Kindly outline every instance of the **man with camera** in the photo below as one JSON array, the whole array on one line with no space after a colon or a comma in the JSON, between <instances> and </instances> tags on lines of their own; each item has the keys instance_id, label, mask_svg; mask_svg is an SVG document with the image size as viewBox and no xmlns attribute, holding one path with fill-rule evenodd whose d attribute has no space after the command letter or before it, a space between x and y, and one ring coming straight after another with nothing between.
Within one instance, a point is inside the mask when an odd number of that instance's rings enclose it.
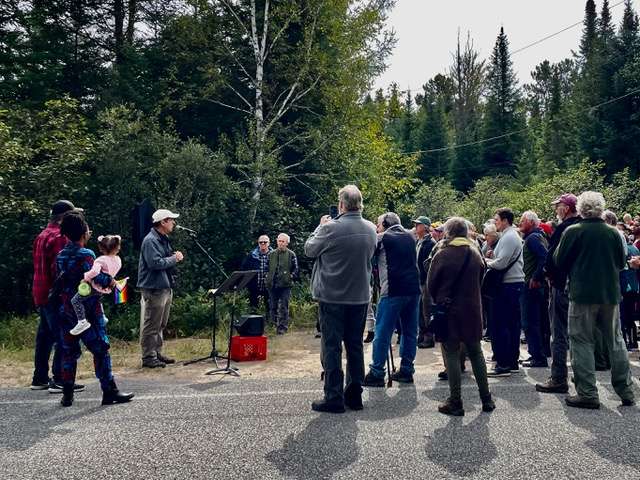
<instances>
[{"instance_id":1,"label":"man with camera","mask_svg":"<svg viewBox=\"0 0 640 480\"><path fill-rule=\"evenodd\" d=\"M312 273L311 286L313 298L319 302L319 319L321 330L321 361L324 371L324 399L312 402L312 409L320 412L343 413L346 406L356 411L363 408L361 396L364 373L363 333L370 296L371 260L376 247L376 234L374 224L362 218L362 194L355 185L347 185L339 191L339 215L333 219L328 215L321 218L320 224L305 243L305 254L309 257L316 259ZM342 345L343 341L347 356L346 389L342 367Z\"/></svg>"},{"instance_id":2,"label":"man with camera","mask_svg":"<svg viewBox=\"0 0 640 480\"><path fill-rule=\"evenodd\" d=\"M416 357L420 292L419 274L416 262L416 248L413 234L403 228L397 213L389 212L380 216L378 220L378 237L376 254L380 284L380 296L370 371L365 378L364 385L371 387L384 387L385 364L394 330L399 321L402 332L400 346L401 363L399 371L390 376L393 380L405 383L413 383L414 361Z\"/></svg>"},{"instance_id":3,"label":"man with camera","mask_svg":"<svg viewBox=\"0 0 640 480\"><path fill-rule=\"evenodd\" d=\"M159 209L152 214L153 227L143 240L139 259L137 287L141 289L141 319L140 340L142 351L142 366L146 368L163 368L169 363L175 363L174 359L164 356L161 352L163 344L163 331L167 326L172 301L176 275L176 264L183 261L184 255L179 251L173 251L168 236L174 229L179 215L166 209Z\"/></svg>"}]
</instances>

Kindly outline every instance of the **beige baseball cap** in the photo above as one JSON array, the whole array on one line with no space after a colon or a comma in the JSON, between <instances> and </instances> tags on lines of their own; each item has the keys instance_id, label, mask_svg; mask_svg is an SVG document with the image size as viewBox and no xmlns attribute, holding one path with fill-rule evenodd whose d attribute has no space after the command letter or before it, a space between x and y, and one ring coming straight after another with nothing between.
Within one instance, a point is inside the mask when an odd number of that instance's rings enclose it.
<instances>
[{"instance_id":1,"label":"beige baseball cap","mask_svg":"<svg viewBox=\"0 0 640 480\"><path fill-rule=\"evenodd\" d=\"M155 223L159 222L168 218L170 218L174 219L179 217L179 214L171 212L170 210L166 209L158 209L153 213L152 218L153 223Z\"/></svg>"}]
</instances>

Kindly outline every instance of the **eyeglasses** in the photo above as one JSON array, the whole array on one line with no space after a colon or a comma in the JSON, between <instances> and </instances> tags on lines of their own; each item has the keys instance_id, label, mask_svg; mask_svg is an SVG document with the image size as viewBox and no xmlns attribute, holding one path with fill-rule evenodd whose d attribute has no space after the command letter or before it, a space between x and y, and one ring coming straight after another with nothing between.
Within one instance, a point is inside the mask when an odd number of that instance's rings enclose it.
<instances>
[{"instance_id":1,"label":"eyeglasses","mask_svg":"<svg viewBox=\"0 0 640 480\"><path fill-rule=\"evenodd\" d=\"M260 241L257 243L262 244L267 244L270 242L266 241Z\"/></svg>"}]
</instances>

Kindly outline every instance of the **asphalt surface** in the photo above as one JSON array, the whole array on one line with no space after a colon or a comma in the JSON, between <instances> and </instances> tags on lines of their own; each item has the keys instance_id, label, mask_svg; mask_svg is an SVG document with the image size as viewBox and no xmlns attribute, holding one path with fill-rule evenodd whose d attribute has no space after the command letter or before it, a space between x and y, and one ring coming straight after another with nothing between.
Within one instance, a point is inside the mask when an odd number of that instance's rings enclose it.
<instances>
[{"instance_id":1,"label":"asphalt surface","mask_svg":"<svg viewBox=\"0 0 640 480\"><path fill-rule=\"evenodd\" d=\"M101 407L99 386L93 381L70 408L62 408L58 403L60 396L23 389L0 389L0 479L160 479L365 478L576 479L640 479L640 407L622 407L610 384L608 372L598 373L602 409L595 411L572 409L564 405L563 395L537 394L532 384L545 378L548 371L534 368L525 374L490 381L497 408L492 414L482 413L473 376L465 374L463 389L466 417L450 418L437 413L437 404L449 394L446 382L438 382L435 375L418 375L415 385L367 390L364 411L337 415L312 413L309 402L321 396L321 384L317 379L261 380L227 377L206 377L193 384L183 381L120 380L121 388L137 393L130 404ZM640 398L637 362L633 367L636 392Z\"/></svg>"}]
</instances>

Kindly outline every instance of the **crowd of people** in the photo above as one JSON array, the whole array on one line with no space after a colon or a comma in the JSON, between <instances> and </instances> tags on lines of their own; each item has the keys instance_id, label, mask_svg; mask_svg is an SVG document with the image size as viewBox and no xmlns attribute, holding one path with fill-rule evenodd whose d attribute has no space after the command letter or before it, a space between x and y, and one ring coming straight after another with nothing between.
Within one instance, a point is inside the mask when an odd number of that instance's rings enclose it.
<instances>
[{"instance_id":1,"label":"crowd of people","mask_svg":"<svg viewBox=\"0 0 640 480\"><path fill-rule=\"evenodd\" d=\"M638 348L637 318L640 307L640 221L627 214L619 222L599 192L565 193L553 201L557 219L544 223L534 211L523 212L518 222L510 208L499 208L479 232L470 221L456 216L437 223L423 215L412 221L412 229L403 228L399 215L390 211L379 216L375 224L362 217L363 199L356 185L347 185L338 192L338 216L325 216L304 244L304 255L315 260L311 280L311 295L319 304L319 332L324 383L324 399L312 403L313 410L337 413L362 409L362 387L384 388L386 375L400 383L413 383L417 349L441 346L445 367L438 377L449 382L450 397L438 407L443 414L464 415L460 380L469 358L485 413L495 409L487 378L510 376L524 368L550 368L549 380L534 386L541 393L569 393L568 353L577 394L565 397L569 407L600 408L595 371L611 370L612 385L625 406L635 404L627 352ZM68 201L61 200L52 205L50 222L35 240L33 297L40 314L32 389L62 394L61 405L72 406L74 393L85 388L75 382L81 340L94 358L95 372L103 391L103 404L130 402L133 394L120 392L113 378L102 296L111 293L122 264L119 255L122 240L117 234L98 237L99 257L85 245L92 234L81 210ZM163 354L163 331L168 323L178 263L184 260L183 252L173 250L169 240L179 215L163 208L152 213L153 226L141 243L137 286L141 292L140 341L143 368L161 368L176 361ZM258 310L260 304L280 335L289 328L289 300L294 279L299 275L298 261L286 233L277 236L277 248L271 248L269 237L262 234L241 267L258 272L248 291L251 307ZM389 373L388 357L395 332L399 343L400 369ZM372 342L372 360L365 374L364 343ZM481 342L490 341L492 354L486 359ZM342 366L342 345L347 353L346 381ZM529 358L521 359L521 342L526 342ZM49 357L53 348L54 355L49 378Z\"/></svg>"},{"instance_id":2,"label":"crowd of people","mask_svg":"<svg viewBox=\"0 0 640 480\"><path fill-rule=\"evenodd\" d=\"M110 346L106 328L108 320L104 313L101 301L102 296L112 293L122 262L118 254L121 247L121 237L117 235L102 235L98 237L98 246L102 255L98 257L86 245L92 235L84 216L84 211L66 200L61 200L52 205L49 224L35 239L33 247L34 274L32 291L34 303L41 315L36 337L33 380L31 390L46 390L52 393L62 393L61 404L67 408L73 404L74 394L85 389L83 385L76 383L77 362L81 355L80 341L93 356L95 372L103 392L102 404L127 403L135 394L120 392L113 377L109 350ZM163 367L176 361L162 354L163 332L168 323L176 274L176 265L184 259L182 252L173 250L169 241L169 235L173 230L179 215L165 209L159 209L152 214L153 226L142 242L138 268L138 287L141 293L140 340L143 368ZM49 376L49 359L53 349L54 353Z\"/></svg>"},{"instance_id":3,"label":"crowd of people","mask_svg":"<svg viewBox=\"0 0 640 480\"><path fill-rule=\"evenodd\" d=\"M363 199L357 187L349 184L339 191L339 217L324 216L305 244L305 254L315 260L312 276L312 295L319 303L321 338L321 361L324 372L324 398L311 404L315 411L342 413L346 408L362 410L362 387L385 387L385 373L397 382L412 383L417 348L433 348L436 339L441 345L445 367L438 377L449 382L450 397L437 408L442 413L455 416L464 415L461 393L461 377L467 357L470 361L485 413L495 409L488 382L488 377L507 377L525 368L549 368L549 357L552 363L548 380L534 386L541 393L569 393L567 358L569 351L576 393L564 399L569 407L595 409L600 407L595 370L611 370L612 385L624 406L635 405L628 352L637 348L638 283L640 222L625 214L621 223L605 206L604 197L598 192L566 193L553 200L557 220L544 223L534 211L524 211L516 225L514 211L500 207L479 233L473 224L460 216L433 223L425 215L415 219L411 230L402 227L399 216L391 211L379 216L375 225L362 217ZM401 363L397 372L385 371L394 330L398 334ZM373 341L371 365L365 376L362 336L368 323L365 341ZM341 365L342 343L347 353L346 385ZM490 341L492 354L486 359L480 341ZM521 343L526 341L529 358L521 359ZM377 300L374 323L370 320L374 296Z\"/></svg>"}]
</instances>

